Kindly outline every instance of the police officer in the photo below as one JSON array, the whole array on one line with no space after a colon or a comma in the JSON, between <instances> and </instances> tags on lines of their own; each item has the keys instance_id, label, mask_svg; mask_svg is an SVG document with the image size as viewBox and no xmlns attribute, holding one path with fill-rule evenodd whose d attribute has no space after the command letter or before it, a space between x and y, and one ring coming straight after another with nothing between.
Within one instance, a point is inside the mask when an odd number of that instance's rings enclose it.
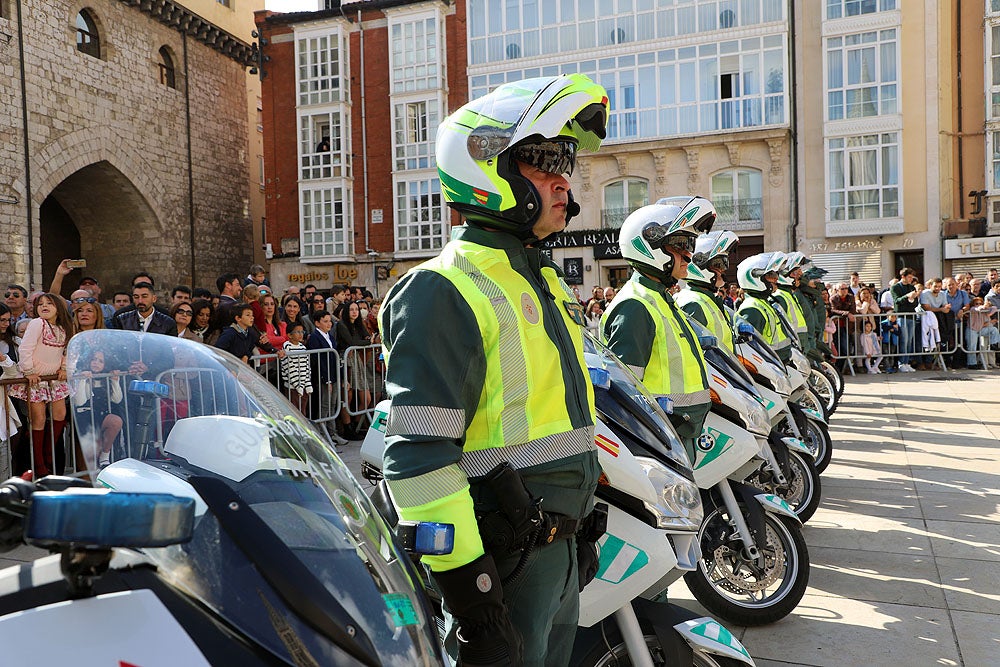
<instances>
[{"instance_id":1,"label":"police officer","mask_svg":"<svg viewBox=\"0 0 1000 667\"><path fill-rule=\"evenodd\" d=\"M803 275L802 266L808 263L808 257L797 251L785 255L785 261L778 273L776 289L769 298L786 316L791 326L795 329L796 337L803 352L817 361L822 361L822 355L815 351L815 346L811 333L810 321L813 315L811 306L808 313L803 309L804 295L797 290Z\"/></svg>"},{"instance_id":2,"label":"police officer","mask_svg":"<svg viewBox=\"0 0 1000 667\"><path fill-rule=\"evenodd\" d=\"M738 243L738 236L733 232L726 230L712 232L698 237L686 279L686 288L675 295L675 301L682 310L713 333L720 345L731 352L735 352L732 322L726 310L723 298L718 295L718 288L725 285L725 272L729 267L729 255Z\"/></svg>"},{"instance_id":3,"label":"police officer","mask_svg":"<svg viewBox=\"0 0 1000 667\"><path fill-rule=\"evenodd\" d=\"M551 261L539 252L537 242L563 230L578 210L567 181L579 149L597 150L605 134L609 103L605 90L581 74L509 83L464 106L442 122L437 135L438 170L446 202L466 219L439 256L408 272L388 293L379 315L387 363L386 385L392 401L386 428L385 476L401 518L455 524L455 546L451 555L423 557L434 585L442 593L448 624L446 647L464 665L567 665L578 621L580 583L576 535L591 510L600 471L594 444L594 399L582 348L585 320L581 307ZM580 542L588 570L596 572L596 549Z\"/></svg>"},{"instance_id":4,"label":"police officer","mask_svg":"<svg viewBox=\"0 0 1000 667\"><path fill-rule=\"evenodd\" d=\"M781 323L772 303L768 299L775 290L779 271L785 263L785 255L779 252L770 252L752 256L743 260L737 267L737 280L746 295L738 311L762 336L784 363L791 359L791 342Z\"/></svg>"},{"instance_id":5,"label":"police officer","mask_svg":"<svg viewBox=\"0 0 1000 667\"><path fill-rule=\"evenodd\" d=\"M637 210L626 218L620 231L619 244L623 256L635 270L602 317L602 332L609 348L636 373L654 396L670 396L674 406L671 419L690 457L694 462L694 448L710 406L706 363L695 332L668 291L687 275L689 263L700 231L709 231L716 217L715 209L709 201L699 197L665 198Z\"/></svg>"}]
</instances>

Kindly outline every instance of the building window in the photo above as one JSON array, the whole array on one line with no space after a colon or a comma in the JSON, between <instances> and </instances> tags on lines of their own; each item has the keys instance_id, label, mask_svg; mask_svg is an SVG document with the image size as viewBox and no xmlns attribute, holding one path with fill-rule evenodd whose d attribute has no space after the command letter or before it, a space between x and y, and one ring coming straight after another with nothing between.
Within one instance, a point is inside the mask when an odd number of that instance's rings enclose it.
<instances>
[{"instance_id":1,"label":"building window","mask_svg":"<svg viewBox=\"0 0 1000 667\"><path fill-rule=\"evenodd\" d=\"M264 190L265 186L264 165L264 159L263 155L257 155L258 169L258 184L260 189Z\"/></svg>"},{"instance_id":2,"label":"building window","mask_svg":"<svg viewBox=\"0 0 1000 667\"><path fill-rule=\"evenodd\" d=\"M440 88L441 84L439 73L439 61L436 18L433 17L391 25L392 69L392 89L394 93L399 93Z\"/></svg>"},{"instance_id":3,"label":"building window","mask_svg":"<svg viewBox=\"0 0 1000 667\"><path fill-rule=\"evenodd\" d=\"M608 228L620 228L626 217L635 210L649 204L648 193L648 181L632 178L627 178L607 184L604 189L604 208L602 212L602 226Z\"/></svg>"},{"instance_id":4,"label":"building window","mask_svg":"<svg viewBox=\"0 0 1000 667\"><path fill-rule=\"evenodd\" d=\"M226 7L231 7L231 0L216 0L217 3Z\"/></svg>"},{"instance_id":5,"label":"building window","mask_svg":"<svg viewBox=\"0 0 1000 667\"><path fill-rule=\"evenodd\" d=\"M711 181L711 199L717 211L719 228L738 231L743 230L763 229L762 212L762 174L758 169L730 169L713 175Z\"/></svg>"},{"instance_id":6,"label":"building window","mask_svg":"<svg viewBox=\"0 0 1000 667\"><path fill-rule=\"evenodd\" d=\"M993 89L991 92L990 117L995 119L1000 118L1000 79L1000 25L996 26L992 26L988 34L990 43L989 48L989 68L991 85Z\"/></svg>"},{"instance_id":7,"label":"building window","mask_svg":"<svg viewBox=\"0 0 1000 667\"><path fill-rule=\"evenodd\" d=\"M257 131L262 134L263 131L263 118L262 99L259 97L257 97L256 111L257 113Z\"/></svg>"},{"instance_id":8,"label":"building window","mask_svg":"<svg viewBox=\"0 0 1000 667\"><path fill-rule=\"evenodd\" d=\"M91 14L88 10L84 9L76 16L76 26L77 50L81 52L99 59L101 55L100 37L94 20Z\"/></svg>"},{"instance_id":9,"label":"building window","mask_svg":"<svg viewBox=\"0 0 1000 667\"><path fill-rule=\"evenodd\" d=\"M340 112L325 112L300 116L300 175L303 180L339 178L349 176L348 154L343 137L342 117Z\"/></svg>"},{"instance_id":10,"label":"building window","mask_svg":"<svg viewBox=\"0 0 1000 667\"><path fill-rule=\"evenodd\" d=\"M856 118L897 113L897 29L889 29L827 39L827 120L833 120Z\"/></svg>"},{"instance_id":11,"label":"building window","mask_svg":"<svg viewBox=\"0 0 1000 667\"><path fill-rule=\"evenodd\" d=\"M164 46L159 49L159 56L160 60L158 65L159 69L159 80L161 84L171 88L176 88L175 71L174 62L167 47Z\"/></svg>"},{"instance_id":12,"label":"building window","mask_svg":"<svg viewBox=\"0 0 1000 667\"><path fill-rule=\"evenodd\" d=\"M827 19L834 19L855 16L883 11L895 10L897 5L897 0L827 0Z\"/></svg>"},{"instance_id":13,"label":"building window","mask_svg":"<svg viewBox=\"0 0 1000 667\"><path fill-rule=\"evenodd\" d=\"M342 90L340 35L336 34L297 39L299 105L327 104L342 101L346 98Z\"/></svg>"},{"instance_id":14,"label":"building window","mask_svg":"<svg viewBox=\"0 0 1000 667\"><path fill-rule=\"evenodd\" d=\"M436 100L424 101L396 104L394 108L396 170L405 170L435 168L435 163L432 143L436 134L439 114Z\"/></svg>"},{"instance_id":15,"label":"building window","mask_svg":"<svg viewBox=\"0 0 1000 667\"><path fill-rule=\"evenodd\" d=\"M347 255L350 251L349 241L350 235L350 189L341 187L302 189L300 207L301 233L301 257L306 258L326 258Z\"/></svg>"},{"instance_id":16,"label":"building window","mask_svg":"<svg viewBox=\"0 0 1000 667\"><path fill-rule=\"evenodd\" d=\"M900 216L900 157L899 136L897 132L828 139L829 219L835 221L886 218Z\"/></svg>"},{"instance_id":17,"label":"building window","mask_svg":"<svg viewBox=\"0 0 1000 667\"><path fill-rule=\"evenodd\" d=\"M396 185L396 248L398 252L419 251L437 251L443 247L445 240L445 224L446 216L440 189L440 181L436 178L398 181Z\"/></svg>"},{"instance_id":18,"label":"building window","mask_svg":"<svg viewBox=\"0 0 1000 667\"><path fill-rule=\"evenodd\" d=\"M1000 190L1000 132L992 132L992 139L991 163L992 167L992 190Z\"/></svg>"},{"instance_id":19,"label":"building window","mask_svg":"<svg viewBox=\"0 0 1000 667\"><path fill-rule=\"evenodd\" d=\"M1000 0L990 0L989 11L991 13L996 13L1000 12Z\"/></svg>"}]
</instances>

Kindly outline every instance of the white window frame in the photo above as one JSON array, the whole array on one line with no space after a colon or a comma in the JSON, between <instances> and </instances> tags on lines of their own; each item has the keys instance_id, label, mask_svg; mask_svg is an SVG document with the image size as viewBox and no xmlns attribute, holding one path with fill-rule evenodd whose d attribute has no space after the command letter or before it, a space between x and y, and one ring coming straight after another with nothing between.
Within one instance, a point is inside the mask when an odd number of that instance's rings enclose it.
<instances>
[{"instance_id":1,"label":"white window frame","mask_svg":"<svg viewBox=\"0 0 1000 667\"><path fill-rule=\"evenodd\" d=\"M899 113L901 97L900 30L897 26L883 29L830 36L824 39L824 118L829 122L850 121L884 115L895 115ZM866 49L874 49L874 80L851 85L848 81L851 55ZM848 97L852 91L861 91L872 88L875 92L875 114L849 115ZM892 80L883 80L883 73L886 67L882 46L893 44L893 60L891 67L896 77ZM834 56L839 60L841 85L835 88L831 84L830 69ZM836 118L830 118L834 106L841 108L841 115ZM831 94L840 94L840 102L836 105L831 105ZM860 43L849 45L845 43L849 39L858 39ZM888 97L889 88L894 89L894 97Z\"/></svg>"},{"instance_id":2,"label":"white window frame","mask_svg":"<svg viewBox=\"0 0 1000 667\"><path fill-rule=\"evenodd\" d=\"M419 175L396 176L393 180L394 214L395 228L395 252L397 257L419 257L437 255L447 242L451 228L450 219L437 174L429 171ZM414 206L414 198L419 199L428 198L426 207L419 201Z\"/></svg>"},{"instance_id":3,"label":"white window frame","mask_svg":"<svg viewBox=\"0 0 1000 667\"><path fill-rule=\"evenodd\" d=\"M710 186L711 200L715 205L719 216L717 224L718 228L736 231L755 230L763 230L763 175L760 169L742 166L721 170L710 175ZM751 191L756 180L756 197L752 196L742 197L740 193L739 180L741 174L747 174L751 182ZM732 193L725 195L715 190L715 179L726 175L730 176ZM756 218L743 217L743 212L751 210L753 199L757 202L756 206L758 214ZM730 208L734 215L728 215L726 208Z\"/></svg>"},{"instance_id":4,"label":"white window frame","mask_svg":"<svg viewBox=\"0 0 1000 667\"><path fill-rule=\"evenodd\" d=\"M626 217L638 208L649 204L650 184L649 180L638 176L627 176L612 180L604 184L601 191L603 204L601 215L601 227L615 229L619 228ZM637 203L634 207L630 202L630 184L642 185L645 189L645 195L642 199L642 203ZM609 189L622 183L621 201L609 202Z\"/></svg>"},{"instance_id":5,"label":"white window frame","mask_svg":"<svg viewBox=\"0 0 1000 667\"><path fill-rule=\"evenodd\" d=\"M347 107L343 105L336 105L322 110L310 107L298 113L298 133L299 179L305 181L325 180L347 178L351 176L349 129L344 122L348 115ZM320 151L319 147L324 138L329 139L330 149ZM325 127L328 134L323 136L322 127Z\"/></svg>"},{"instance_id":6,"label":"white window frame","mask_svg":"<svg viewBox=\"0 0 1000 667\"><path fill-rule=\"evenodd\" d=\"M444 17L436 6L431 10L408 11L404 10L387 12L388 17L390 94L397 95L437 90L445 87L445 30ZM421 48L409 48L407 41L407 31L411 34L413 42L425 42ZM434 27L433 42L428 39L428 27Z\"/></svg>"},{"instance_id":7,"label":"white window frame","mask_svg":"<svg viewBox=\"0 0 1000 667\"><path fill-rule=\"evenodd\" d=\"M324 184L318 185L299 183L300 250L300 261L305 263L352 259L353 238L351 185L347 180L335 185ZM321 207L317 212L316 206Z\"/></svg>"},{"instance_id":8,"label":"white window frame","mask_svg":"<svg viewBox=\"0 0 1000 667\"><path fill-rule=\"evenodd\" d=\"M827 137L824 148L826 183L826 219L828 224L855 224L867 221L892 220L901 220L904 215L902 143L902 131L895 130L890 132L874 133L847 136ZM851 186L851 154L860 153L874 150L876 161L875 165L876 183L871 186L863 185ZM851 217L851 209L850 196L852 192L861 192L877 190L879 214L873 217ZM896 183L883 182L885 148L896 146ZM843 177L843 187L834 188L831 166L835 153L842 153L838 158L841 162ZM895 212L886 210L893 202L886 200L887 191L896 189ZM843 193L843 203L834 205L834 197L836 193ZM843 208L843 218L834 218L834 208ZM857 146L847 145L853 141L875 141Z\"/></svg>"},{"instance_id":9,"label":"white window frame","mask_svg":"<svg viewBox=\"0 0 1000 667\"><path fill-rule=\"evenodd\" d=\"M892 11L897 9L902 0L825 0L826 11L824 16L828 20L834 20L844 18L853 18L864 15L887 11ZM832 11L835 7L839 8L836 12ZM853 11L855 13L847 13Z\"/></svg>"},{"instance_id":10,"label":"white window frame","mask_svg":"<svg viewBox=\"0 0 1000 667\"><path fill-rule=\"evenodd\" d=\"M400 171L436 168L434 145L436 131L442 115L442 100L440 94L429 97L401 99L392 103L393 117L393 149L395 170ZM423 112L422 116L414 116L410 112L419 112L422 106Z\"/></svg>"},{"instance_id":11,"label":"white window frame","mask_svg":"<svg viewBox=\"0 0 1000 667\"><path fill-rule=\"evenodd\" d=\"M349 98L349 81L348 52L345 36L339 24L299 31L294 32L295 45L295 60L296 98L298 107L346 103Z\"/></svg>"}]
</instances>

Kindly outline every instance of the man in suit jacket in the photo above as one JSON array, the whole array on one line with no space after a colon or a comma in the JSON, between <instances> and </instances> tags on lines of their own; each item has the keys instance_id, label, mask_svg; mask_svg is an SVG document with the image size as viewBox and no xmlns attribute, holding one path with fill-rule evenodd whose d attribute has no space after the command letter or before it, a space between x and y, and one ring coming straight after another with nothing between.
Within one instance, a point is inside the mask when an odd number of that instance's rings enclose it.
<instances>
[{"instance_id":1,"label":"man in suit jacket","mask_svg":"<svg viewBox=\"0 0 1000 667\"><path fill-rule=\"evenodd\" d=\"M154 307L157 297L154 291L153 285L147 282L138 282L133 287L134 310L123 310L118 312L108 324L109 328L156 333L177 336L177 329L175 321L168 315Z\"/></svg>"},{"instance_id":2,"label":"man in suit jacket","mask_svg":"<svg viewBox=\"0 0 1000 667\"><path fill-rule=\"evenodd\" d=\"M334 393L336 389L339 370L336 354L336 337L333 331L333 316L325 310L318 310L311 314L315 329L310 335L306 344L308 350L325 350L316 354L312 360L312 381L316 389L312 395L312 419L321 419L333 416ZM340 446L349 442L337 433L335 421L327 421L327 430L334 442Z\"/></svg>"}]
</instances>

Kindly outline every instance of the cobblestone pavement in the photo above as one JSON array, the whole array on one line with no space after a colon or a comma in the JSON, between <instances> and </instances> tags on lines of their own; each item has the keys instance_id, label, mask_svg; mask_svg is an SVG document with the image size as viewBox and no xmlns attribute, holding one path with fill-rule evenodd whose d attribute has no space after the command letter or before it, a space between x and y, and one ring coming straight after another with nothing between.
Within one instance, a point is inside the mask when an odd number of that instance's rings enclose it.
<instances>
[{"instance_id":1,"label":"cobblestone pavement","mask_svg":"<svg viewBox=\"0 0 1000 667\"><path fill-rule=\"evenodd\" d=\"M1000 436L1000 375L995 371L932 372L850 377L840 407L830 421L835 457L823 476L823 501L804 529L812 563L809 590L792 615L773 625L756 628L728 627L740 638L761 667L787 666L840 667L899 664L911 667L1000 665ZM37 558L41 551L25 547L0 557L0 567ZM341 456L360 479L360 441L344 446ZM673 601L700 610L681 580L669 589Z\"/></svg>"},{"instance_id":2,"label":"cobblestone pavement","mask_svg":"<svg viewBox=\"0 0 1000 667\"><path fill-rule=\"evenodd\" d=\"M810 585L801 603L790 616L773 625L755 628L730 628L743 642L760 667L793 665L833 667L881 665L934 666L982 666L1000 663L1000 377L996 371L929 372L849 378L839 409L831 418L834 459L822 476L823 501L803 531L811 557ZM698 609L682 581L669 589L675 602Z\"/></svg>"}]
</instances>

